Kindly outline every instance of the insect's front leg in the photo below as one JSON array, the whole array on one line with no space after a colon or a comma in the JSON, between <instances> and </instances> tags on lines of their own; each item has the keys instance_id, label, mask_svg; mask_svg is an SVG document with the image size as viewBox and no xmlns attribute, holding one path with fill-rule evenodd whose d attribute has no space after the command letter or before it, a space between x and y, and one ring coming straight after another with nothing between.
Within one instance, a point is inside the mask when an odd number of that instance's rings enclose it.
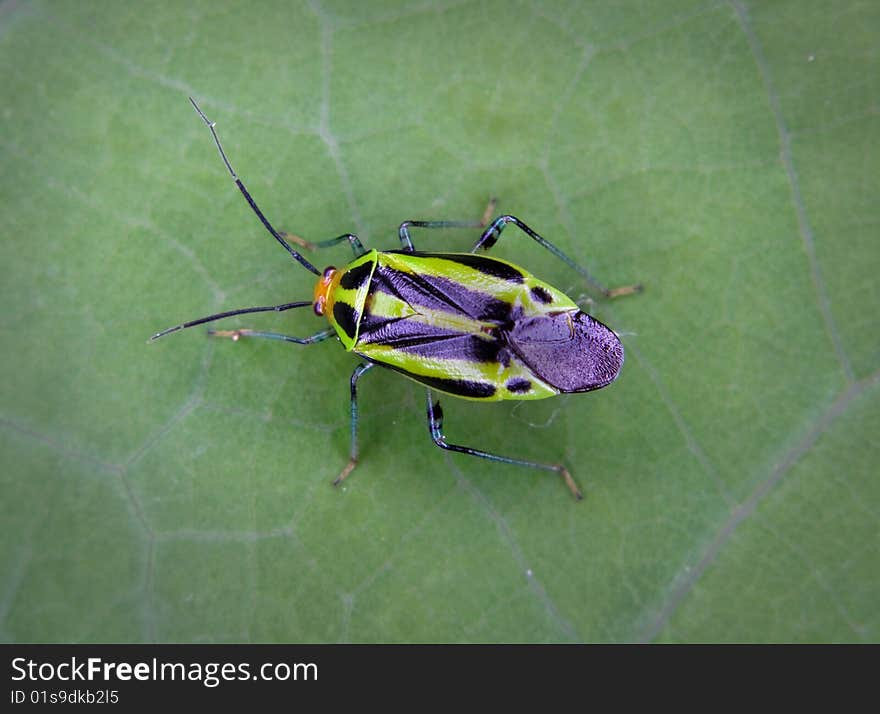
<instances>
[{"instance_id":1,"label":"insect's front leg","mask_svg":"<svg viewBox=\"0 0 880 714\"><path fill-rule=\"evenodd\" d=\"M594 279L590 273L561 250L541 236L522 221L511 215L504 215L495 219L476 242L471 252L475 252L480 249L487 250L495 244L506 226L510 224L514 225L539 244L580 274L592 287L606 297L612 298L641 292L643 288L640 284L628 285L609 289Z\"/></svg>"},{"instance_id":2,"label":"insect's front leg","mask_svg":"<svg viewBox=\"0 0 880 714\"><path fill-rule=\"evenodd\" d=\"M356 258L367 252L365 248L357 235L349 233L344 234L332 239L316 242L308 241L295 234L283 231L279 233L287 240L298 245L310 250L331 247L337 245L343 241L348 241Z\"/></svg>"},{"instance_id":3,"label":"insect's front leg","mask_svg":"<svg viewBox=\"0 0 880 714\"><path fill-rule=\"evenodd\" d=\"M350 426L351 430L350 457L349 461L337 477L333 482L333 486L338 486L351 472L358 463L359 450L357 434L358 428L357 383L360 377L375 366L373 363L362 363L355 368L350 379L350 392L351 396L350 409Z\"/></svg>"},{"instance_id":4,"label":"insect's front leg","mask_svg":"<svg viewBox=\"0 0 880 714\"><path fill-rule=\"evenodd\" d=\"M560 464L547 464L508 457L460 445L448 443L442 431L443 423L443 413L439 403L434 401L430 390L427 390L427 410L428 428L431 438L435 445L443 449L494 461L554 472L561 475L572 494L577 500L581 500L583 495L566 467Z\"/></svg>"},{"instance_id":5,"label":"insect's front leg","mask_svg":"<svg viewBox=\"0 0 880 714\"><path fill-rule=\"evenodd\" d=\"M335 329L329 328L304 338L296 337L273 332L259 331L248 329L222 330L209 330L208 335L216 337L230 338L235 342L244 337L253 337L279 340L303 345L316 343L335 335Z\"/></svg>"},{"instance_id":6,"label":"insect's front leg","mask_svg":"<svg viewBox=\"0 0 880 714\"><path fill-rule=\"evenodd\" d=\"M149 341L153 342L169 334L200 325L229 317L260 312L281 312L297 308L312 306L312 300L300 301L271 306L257 306L226 311L210 315L183 323L166 329L153 335ZM223 336L233 336L231 334Z\"/></svg>"},{"instance_id":7,"label":"insect's front leg","mask_svg":"<svg viewBox=\"0 0 880 714\"><path fill-rule=\"evenodd\" d=\"M454 220L440 221L428 221L408 220L400 224L399 229L399 237L403 250L407 252L414 252L414 247L409 232L409 228L413 227L434 229L451 228L480 228L485 227L491 218L497 203L497 198L491 198L487 205L481 218L479 221L458 221Z\"/></svg>"}]
</instances>

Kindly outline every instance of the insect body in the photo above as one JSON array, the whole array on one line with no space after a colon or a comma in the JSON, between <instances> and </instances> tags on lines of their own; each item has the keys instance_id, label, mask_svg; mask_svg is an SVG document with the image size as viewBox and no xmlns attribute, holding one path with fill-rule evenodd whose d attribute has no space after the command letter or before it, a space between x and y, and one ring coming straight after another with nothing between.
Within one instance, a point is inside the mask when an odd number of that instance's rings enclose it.
<instances>
[{"instance_id":1,"label":"insect body","mask_svg":"<svg viewBox=\"0 0 880 714\"><path fill-rule=\"evenodd\" d=\"M342 270L327 269L316 290L315 309L326 315L345 348L372 362L387 366L427 386L455 396L478 400L539 399L565 392L587 391L606 386L616 377L624 359L621 343L612 331L582 311L564 294L509 262L468 253L453 254L371 250Z\"/></svg>"},{"instance_id":2,"label":"insect body","mask_svg":"<svg viewBox=\"0 0 880 714\"><path fill-rule=\"evenodd\" d=\"M345 348L365 359L351 374L351 458L333 484L343 481L359 461L357 383L362 375L378 364L390 368L426 386L428 427L433 443L442 448L491 460L557 472L561 477L578 500L582 494L564 465L525 461L447 442L442 430L443 413L431 390L475 401L540 399L563 393L591 391L608 385L617 377L623 362L623 348L615 332L582 311L571 298L512 263L475 252L492 247L505 227L512 224L573 268L607 298L639 292L640 285L607 290L595 282L583 268L517 218L507 215L489 221L406 221L398 228L402 250L386 251L366 250L356 235L348 234L314 245L272 227L233 170L211 123L191 98L191 102L210 130L223 160L236 185L265 227L293 258L319 277L312 300L227 311L188 322L157 333L152 340L185 328L240 314L285 310L309 306L331 326L307 338L253 330L209 331L217 337L260 337L308 345L336 336ZM414 250L409 228L458 228L485 227L470 253L427 253ZM327 267L322 273L289 244L324 247L348 241L356 258L344 268Z\"/></svg>"}]
</instances>

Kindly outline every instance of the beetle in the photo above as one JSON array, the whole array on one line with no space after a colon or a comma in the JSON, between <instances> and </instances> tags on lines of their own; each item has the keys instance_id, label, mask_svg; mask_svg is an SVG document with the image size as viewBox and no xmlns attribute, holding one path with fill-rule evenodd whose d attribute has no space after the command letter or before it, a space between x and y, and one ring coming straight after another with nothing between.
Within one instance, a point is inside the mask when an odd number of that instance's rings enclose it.
<instances>
[{"instance_id":1,"label":"beetle","mask_svg":"<svg viewBox=\"0 0 880 714\"><path fill-rule=\"evenodd\" d=\"M561 291L509 261L476 253L493 247L506 226L514 226L576 271L606 298L641 292L641 284L608 289L597 283L585 269L519 219L509 214L489 220L496 201L491 201L481 221L404 221L399 227L400 250L367 250L356 235L349 233L316 244L273 228L230 164L212 123L191 96L189 101L209 129L222 159L237 188L271 236L300 264L318 277L312 300L227 311L185 322L152 335L151 342L183 329L237 315L261 312L277 312L311 306L330 326L306 338L250 329L208 330L211 335L230 338L259 337L306 345L336 337L346 350L363 359L350 375L350 459L332 484L339 485L357 465L359 457L357 387L360 378L377 365L389 368L427 387L427 422L431 439L439 448L495 461L559 473L577 501L583 495L565 465L535 462L506 456L448 442L443 432L443 412L432 390L475 401L544 399L561 393L587 392L605 387L617 378L624 360L624 349L616 333L581 309ZM417 252L409 229L467 228L485 228L469 253ZM343 268L328 267L322 272L291 246L327 247L348 242L356 257Z\"/></svg>"}]
</instances>

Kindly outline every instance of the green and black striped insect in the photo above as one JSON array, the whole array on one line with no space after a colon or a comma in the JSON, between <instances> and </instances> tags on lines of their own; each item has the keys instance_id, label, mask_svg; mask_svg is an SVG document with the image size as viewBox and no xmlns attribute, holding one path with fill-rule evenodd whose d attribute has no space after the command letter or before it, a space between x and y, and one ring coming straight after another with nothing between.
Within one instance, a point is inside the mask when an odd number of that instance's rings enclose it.
<instances>
[{"instance_id":1,"label":"green and black striped insect","mask_svg":"<svg viewBox=\"0 0 880 714\"><path fill-rule=\"evenodd\" d=\"M490 221L493 200L481 221L405 221L399 226L400 251L366 250L357 236L348 233L315 245L273 228L230 165L214 126L191 97L194 107L209 129L224 163L235 184L266 229L295 260L319 277L312 300L226 311L174 326L152 336L151 342L178 330L241 314L286 310L309 306L331 326L304 338L246 329L208 331L212 335L231 338L258 337L309 345L335 336L347 350L363 358L350 377L351 446L349 460L333 483L338 486L356 466L359 457L357 391L358 380L377 364L392 369L427 387L427 417L430 436L437 447L494 461L551 471L560 474L576 499L583 496L565 466L518 459L448 442L443 433L443 413L431 390L477 401L544 399L561 393L587 392L607 386L618 376L625 356L621 342L613 331L586 313L568 296L511 262L475 253L492 247L506 226L513 225L576 271L607 298L639 292L638 284L610 290L601 286L578 264L516 217L507 214ZM410 228L470 228L485 227L470 253L416 252L410 234ZM328 267L321 272L290 245L324 248L345 242L350 244L356 258L343 268Z\"/></svg>"}]
</instances>

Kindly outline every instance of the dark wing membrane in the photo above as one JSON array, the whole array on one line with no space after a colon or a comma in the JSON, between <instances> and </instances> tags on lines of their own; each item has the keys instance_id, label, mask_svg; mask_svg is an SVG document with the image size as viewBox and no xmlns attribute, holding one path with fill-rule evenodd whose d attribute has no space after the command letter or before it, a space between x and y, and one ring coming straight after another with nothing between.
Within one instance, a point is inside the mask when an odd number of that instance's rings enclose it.
<instances>
[{"instance_id":1,"label":"dark wing membrane","mask_svg":"<svg viewBox=\"0 0 880 714\"><path fill-rule=\"evenodd\" d=\"M510 347L523 362L540 378L562 392L583 392L598 389L607 385L617 377L624 359L623 348L615 333L599 321L580 311L562 311L518 320L507 336Z\"/></svg>"},{"instance_id":2,"label":"dark wing membrane","mask_svg":"<svg viewBox=\"0 0 880 714\"><path fill-rule=\"evenodd\" d=\"M440 327L409 317L388 319L367 314L361 322L357 351L369 351L369 345L391 348L416 358L425 358L455 360L483 363L496 361L506 356L500 354L504 344L496 338L489 335L481 335Z\"/></svg>"},{"instance_id":3,"label":"dark wing membrane","mask_svg":"<svg viewBox=\"0 0 880 714\"><path fill-rule=\"evenodd\" d=\"M494 363L508 354L503 343L496 338L447 329L426 323L413 317L393 318L388 319L369 315L361 323L359 339L355 352L368 359L400 372L423 384L454 395L475 399L496 399L497 387L484 371L488 363Z\"/></svg>"},{"instance_id":4,"label":"dark wing membrane","mask_svg":"<svg viewBox=\"0 0 880 714\"><path fill-rule=\"evenodd\" d=\"M463 315L475 320L501 323L509 319L511 311L511 304L480 291L467 288L458 281L431 272L429 261L442 261L461 262L460 256L446 255L432 255L425 258L429 268L421 273L401 271L381 262L377 266L372 277L371 290L387 293L410 305L416 310L420 307ZM413 255L406 255L408 259L412 260ZM414 255L417 259L424 256ZM468 258L477 256L464 256Z\"/></svg>"}]
</instances>

